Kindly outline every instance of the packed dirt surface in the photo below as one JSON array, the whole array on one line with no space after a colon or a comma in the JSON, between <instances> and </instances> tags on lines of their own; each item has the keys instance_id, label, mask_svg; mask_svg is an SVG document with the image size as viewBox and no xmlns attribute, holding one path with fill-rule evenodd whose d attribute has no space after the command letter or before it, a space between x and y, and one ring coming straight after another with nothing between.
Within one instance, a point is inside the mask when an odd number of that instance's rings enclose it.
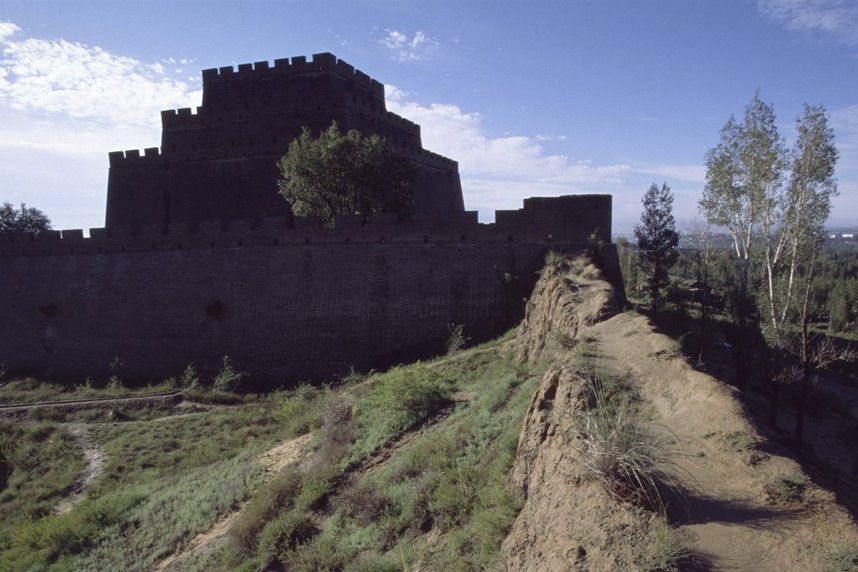
<instances>
[{"instance_id":1,"label":"packed dirt surface","mask_svg":"<svg viewBox=\"0 0 858 572\"><path fill-rule=\"evenodd\" d=\"M74 484L70 495L58 503L54 508L54 512L60 514L67 513L78 503L84 499L88 488L93 481L101 474L105 457L104 451L90 435L85 425L81 424L71 424L68 428L69 433L73 436L82 449L85 462L84 469Z\"/></svg>"},{"instance_id":2,"label":"packed dirt surface","mask_svg":"<svg viewBox=\"0 0 858 572\"><path fill-rule=\"evenodd\" d=\"M526 502L502 548L509 570L608 570L641 568L656 541L652 525L655 514L610 496L581 459L584 450L574 420L581 407L581 382L572 365L573 347L585 336L597 347L597 368L623 379L639 396L650 418L648 430L663 448L661 469L676 491L666 495L667 516L687 549L683 568L710 570L821 570L823 555L833 548L858 545L858 529L849 514L836 502L833 494L808 481L802 495L789 501L775 494L783 477L801 480L801 468L794 460L769 452L730 387L688 366L672 340L656 332L647 317L633 313L618 313L609 288L590 267L576 276L564 268L546 270L535 290L516 342L519 358L535 361L548 352L554 366L545 376L531 404L521 435L511 480L526 493Z\"/></svg>"},{"instance_id":3,"label":"packed dirt surface","mask_svg":"<svg viewBox=\"0 0 858 572\"><path fill-rule=\"evenodd\" d=\"M521 435L517 457L511 475L512 483L523 490L527 500L503 546L507 567L511 570L631 570L637 567L641 548L649 544L651 514L630 504L616 502L599 480L591 478L583 457L582 444L577 440L575 415L581 411L586 397L582 380L567 369L552 369L546 373L539 389L532 399Z\"/></svg>"},{"instance_id":4,"label":"packed dirt surface","mask_svg":"<svg viewBox=\"0 0 858 572\"><path fill-rule=\"evenodd\" d=\"M221 517L211 529L198 535L189 542L185 548L154 565L152 569L156 571L175 570L182 570L184 561L192 557L197 557L201 554L212 551L221 545L244 507L240 506ZM311 432L285 442L272 448L260 455L259 461L266 469L267 480L271 478L288 467L300 462L312 437Z\"/></svg>"}]
</instances>

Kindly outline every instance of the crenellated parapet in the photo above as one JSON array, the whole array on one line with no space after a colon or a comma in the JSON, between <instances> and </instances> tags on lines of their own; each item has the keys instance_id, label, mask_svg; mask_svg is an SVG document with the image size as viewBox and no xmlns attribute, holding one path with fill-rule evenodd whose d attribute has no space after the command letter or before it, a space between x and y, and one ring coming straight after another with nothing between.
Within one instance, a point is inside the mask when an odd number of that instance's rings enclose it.
<instances>
[{"instance_id":1,"label":"crenellated parapet","mask_svg":"<svg viewBox=\"0 0 858 572\"><path fill-rule=\"evenodd\" d=\"M378 214L367 217L355 216L339 216L333 229L324 227L319 218L290 216L236 219L229 221L180 222L164 225L122 225L90 229L86 238L82 229L70 229L44 232L36 237L22 233L0 235L0 256L58 255L224 248L287 246L291 245L370 244L471 242L505 243L512 242L578 243L583 245L593 233L606 242L610 242L611 200L610 195L579 195L553 198L525 199L524 209L496 211L496 222L488 224L479 224L476 211L465 211L453 217L419 214L404 218L394 214Z\"/></svg>"},{"instance_id":2,"label":"crenellated parapet","mask_svg":"<svg viewBox=\"0 0 858 572\"><path fill-rule=\"evenodd\" d=\"M319 53L313 55L309 61L303 56L275 59L272 66L268 61L260 61L252 63L239 64L236 68L228 66L203 70L202 75L204 88L230 82L251 80L255 81L269 79L273 77L324 72L334 73L383 99L384 95L384 85L368 75L330 53Z\"/></svg>"}]
</instances>

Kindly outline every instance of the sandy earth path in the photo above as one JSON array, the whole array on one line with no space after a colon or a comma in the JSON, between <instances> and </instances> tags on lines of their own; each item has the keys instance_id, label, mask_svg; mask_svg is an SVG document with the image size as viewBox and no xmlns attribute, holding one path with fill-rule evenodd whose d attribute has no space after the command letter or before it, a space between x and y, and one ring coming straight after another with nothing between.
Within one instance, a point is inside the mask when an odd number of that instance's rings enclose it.
<instances>
[{"instance_id":1,"label":"sandy earth path","mask_svg":"<svg viewBox=\"0 0 858 572\"><path fill-rule=\"evenodd\" d=\"M160 572L171 569L179 570L183 561L199 553L216 548L229 532L245 505L243 504L221 516L210 529L196 536L180 551L162 560L154 565L152 570ZM307 445L312 438L312 433L304 435L288 440L272 448L260 455L259 462L266 467L266 481L289 466L299 462L303 457Z\"/></svg>"},{"instance_id":2,"label":"sandy earth path","mask_svg":"<svg viewBox=\"0 0 858 572\"><path fill-rule=\"evenodd\" d=\"M756 437L757 433L748 421L731 388L692 368L675 351L674 342L665 336L655 333L647 317L626 312L593 326L592 331L598 337L601 366L614 374L625 375L655 410L654 430L671 442L667 471L686 492L683 501L673 500L669 513L671 520L687 537L701 569L728 570L819 570L821 553L835 546L858 543L858 530L844 509L835 503L831 493L813 486L809 488L802 503L795 505L775 505L766 496L762 487L776 475L799 473L801 468L793 460L775 455L762 455L751 464L747 453L730 444L729 435Z\"/></svg>"},{"instance_id":3,"label":"sandy earth path","mask_svg":"<svg viewBox=\"0 0 858 572\"><path fill-rule=\"evenodd\" d=\"M93 481L101 474L105 458L104 450L90 434L85 424L70 424L67 431L73 436L83 451L85 466L75 483L69 496L64 499L54 506L54 513L61 514L69 512L73 507L84 499L88 488Z\"/></svg>"}]
</instances>

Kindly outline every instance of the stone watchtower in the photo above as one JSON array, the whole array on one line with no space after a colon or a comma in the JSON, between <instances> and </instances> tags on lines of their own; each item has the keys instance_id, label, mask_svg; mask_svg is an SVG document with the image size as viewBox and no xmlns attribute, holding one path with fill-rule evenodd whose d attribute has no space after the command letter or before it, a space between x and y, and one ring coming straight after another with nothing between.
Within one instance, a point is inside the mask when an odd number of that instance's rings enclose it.
<instances>
[{"instance_id":1,"label":"stone watchtower","mask_svg":"<svg viewBox=\"0 0 858 572\"><path fill-rule=\"evenodd\" d=\"M342 130L357 129L366 134L375 133L387 138L397 152L410 160L415 167L414 213L448 219L464 211L461 186L456 162L423 149L419 126L385 109L383 85L329 53L321 53L307 61L305 57L275 60L273 67L266 61L203 71L203 101L194 114L190 108L162 111L162 147L145 149L142 155L137 151L111 152L106 215L106 227L160 226L166 230L170 224L251 219L289 214L288 204L278 195L278 160L305 126L317 134L335 120Z\"/></svg>"}]
</instances>

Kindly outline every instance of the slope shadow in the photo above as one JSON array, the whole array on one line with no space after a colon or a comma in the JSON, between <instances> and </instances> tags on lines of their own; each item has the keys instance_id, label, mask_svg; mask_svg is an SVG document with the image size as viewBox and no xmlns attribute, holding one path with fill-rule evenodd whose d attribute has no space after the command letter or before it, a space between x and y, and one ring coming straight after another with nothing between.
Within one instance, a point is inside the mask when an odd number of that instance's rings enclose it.
<instances>
[{"instance_id":1,"label":"slope shadow","mask_svg":"<svg viewBox=\"0 0 858 572\"><path fill-rule=\"evenodd\" d=\"M710 523L739 524L753 528L765 529L780 521L791 519L802 513L803 509L799 508L776 506L761 506L738 500L712 498L687 492L675 492L668 492L669 498L665 499L668 522L672 525L701 524Z\"/></svg>"},{"instance_id":2,"label":"slope shadow","mask_svg":"<svg viewBox=\"0 0 858 572\"><path fill-rule=\"evenodd\" d=\"M858 519L858 456L854 457L852 472L838 470L838 455L851 454L849 445L837 449L829 442L812 442L813 425L819 423L820 415L838 419L842 426L842 431L858 436L858 420L845 416L837 416L824 411L816 415L809 411L806 418L805 441L801 450L795 449L794 422L796 397L789 392L796 392L788 386L781 387L780 420L776 429L768 424L769 401L768 362L765 345L757 330L748 341L750 359L755 359L760 366L748 372L747 387L736 394L743 406L749 420L764 441L756 447L764 453L792 458L800 464L804 473L816 484L834 493L837 503L846 509L852 517ZM697 363L697 351L699 340L699 323L680 311L664 309L656 313L646 308L638 308L639 312L650 319L656 331L679 341L679 350L692 367L734 387L735 359L731 345L737 338L735 327L730 324L710 322L710 342L707 347L707 363L702 366ZM820 372L821 377L843 379L844 384L852 384L854 372Z\"/></svg>"}]
</instances>

